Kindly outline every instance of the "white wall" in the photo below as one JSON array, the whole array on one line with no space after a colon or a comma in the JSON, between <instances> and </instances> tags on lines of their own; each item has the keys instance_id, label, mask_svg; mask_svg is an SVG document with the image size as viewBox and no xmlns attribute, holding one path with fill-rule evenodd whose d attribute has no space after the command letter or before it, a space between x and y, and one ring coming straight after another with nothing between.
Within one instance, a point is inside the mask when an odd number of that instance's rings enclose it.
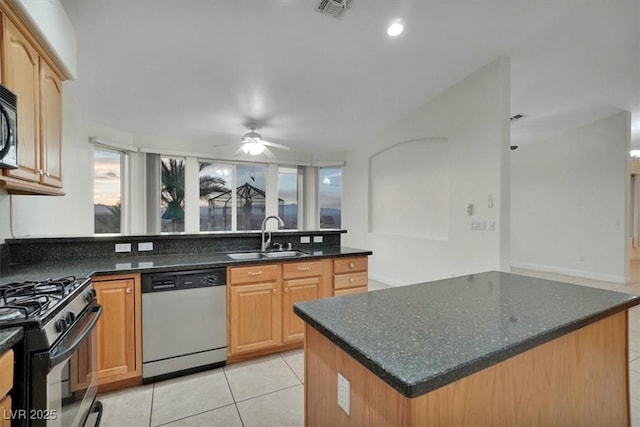
<instances>
[{"instance_id":1,"label":"white wall","mask_svg":"<svg viewBox=\"0 0 640 427\"><path fill-rule=\"evenodd\" d=\"M91 178L92 153L82 115L75 100L63 90L63 185L66 196L31 196L17 195L11 196L13 206L10 211L10 196L4 194L0 195L0 242L12 237L12 232L9 225L10 213L13 220L13 237L76 235L88 235L93 233L93 186Z\"/></svg>"},{"instance_id":2,"label":"white wall","mask_svg":"<svg viewBox=\"0 0 640 427\"><path fill-rule=\"evenodd\" d=\"M370 274L372 278L394 285L425 281L489 270L508 270L509 252L509 165L510 65L508 59L502 58L487 65L466 78L377 137L363 144L362 148L349 153L343 173L343 227L349 231L343 238L344 245L374 250L370 261ZM369 216L369 161L376 153L401 142L424 138L442 138L448 141L449 171L449 220L447 238L437 239L368 231ZM496 230L471 231L471 221L487 221L487 226L494 221ZM416 194L411 188L398 189L407 200ZM474 203L475 211L474 216L468 216L466 210L467 203ZM490 194L493 198L493 208L487 207ZM421 184L418 180L415 185L418 190Z\"/></svg>"},{"instance_id":3,"label":"white wall","mask_svg":"<svg viewBox=\"0 0 640 427\"><path fill-rule=\"evenodd\" d=\"M630 113L623 112L546 141L520 147L511 154L512 197L512 232L511 245L513 266L618 282L625 282L627 234L625 230L628 180L627 170L630 124Z\"/></svg>"},{"instance_id":4,"label":"white wall","mask_svg":"<svg viewBox=\"0 0 640 427\"><path fill-rule=\"evenodd\" d=\"M59 0L14 0L14 3L19 7L23 14L38 34L46 43L70 78L75 79L77 72L76 37L75 31L68 17Z\"/></svg>"}]
</instances>

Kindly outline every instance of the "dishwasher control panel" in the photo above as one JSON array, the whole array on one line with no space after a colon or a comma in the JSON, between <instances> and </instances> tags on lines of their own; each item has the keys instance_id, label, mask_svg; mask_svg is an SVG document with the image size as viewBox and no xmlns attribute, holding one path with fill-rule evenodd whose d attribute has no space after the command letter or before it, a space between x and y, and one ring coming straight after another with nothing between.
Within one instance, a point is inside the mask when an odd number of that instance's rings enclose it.
<instances>
[{"instance_id":1,"label":"dishwasher control panel","mask_svg":"<svg viewBox=\"0 0 640 427\"><path fill-rule=\"evenodd\" d=\"M194 270L163 273L147 274L142 274L142 293L169 291L180 290L216 286L226 286L226 268L216 268L218 269Z\"/></svg>"}]
</instances>

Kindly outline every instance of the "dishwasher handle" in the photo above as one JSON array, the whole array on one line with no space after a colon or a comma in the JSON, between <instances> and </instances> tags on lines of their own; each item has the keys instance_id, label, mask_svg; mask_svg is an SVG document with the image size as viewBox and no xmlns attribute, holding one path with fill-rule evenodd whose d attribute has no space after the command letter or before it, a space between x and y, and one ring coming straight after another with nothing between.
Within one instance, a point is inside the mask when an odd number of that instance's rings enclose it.
<instances>
[{"instance_id":1,"label":"dishwasher handle","mask_svg":"<svg viewBox=\"0 0 640 427\"><path fill-rule=\"evenodd\" d=\"M173 291L192 289L205 287L222 286L226 286L226 268L216 268L218 269L196 270L182 271L163 273L142 274L142 293Z\"/></svg>"}]
</instances>

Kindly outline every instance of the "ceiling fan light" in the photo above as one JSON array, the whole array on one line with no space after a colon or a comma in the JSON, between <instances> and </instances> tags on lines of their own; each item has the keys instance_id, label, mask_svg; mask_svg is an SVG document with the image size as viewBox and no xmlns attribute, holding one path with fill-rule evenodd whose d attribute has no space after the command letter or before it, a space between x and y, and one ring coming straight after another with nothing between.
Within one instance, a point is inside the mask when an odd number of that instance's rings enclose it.
<instances>
[{"instance_id":1,"label":"ceiling fan light","mask_svg":"<svg viewBox=\"0 0 640 427\"><path fill-rule=\"evenodd\" d=\"M262 143L255 141L245 143L241 148L242 150L245 154L256 155L258 155L264 152L265 148L265 147Z\"/></svg>"}]
</instances>

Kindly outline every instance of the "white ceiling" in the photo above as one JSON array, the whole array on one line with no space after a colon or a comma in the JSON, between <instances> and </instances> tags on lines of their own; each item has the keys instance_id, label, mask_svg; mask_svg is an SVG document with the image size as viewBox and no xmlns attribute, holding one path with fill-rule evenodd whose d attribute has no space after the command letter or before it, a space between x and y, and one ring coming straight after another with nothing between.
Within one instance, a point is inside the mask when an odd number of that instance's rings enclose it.
<instances>
[{"instance_id":1,"label":"white ceiling","mask_svg":"<svg viewBox=\"0 0 640 427\"><path fill-rule=\"evenodd\" d=\"M89 119L136 134L210 146L239 141L247 122L256 121L264 138L290 145L297 151L318 155L357 147L478 68L501 55L512 60L512 114L521 113L528 117L512 125L512 143L522 144L587 123L622 109L640 113L640 0L355 0L340 21L313 11L318 0L61 0L78 35L78 79L65 86L77 99ZM406 31L393 40L386 35L386 25L395 18L404 19Z\"/></svg>"}]
</instances>

